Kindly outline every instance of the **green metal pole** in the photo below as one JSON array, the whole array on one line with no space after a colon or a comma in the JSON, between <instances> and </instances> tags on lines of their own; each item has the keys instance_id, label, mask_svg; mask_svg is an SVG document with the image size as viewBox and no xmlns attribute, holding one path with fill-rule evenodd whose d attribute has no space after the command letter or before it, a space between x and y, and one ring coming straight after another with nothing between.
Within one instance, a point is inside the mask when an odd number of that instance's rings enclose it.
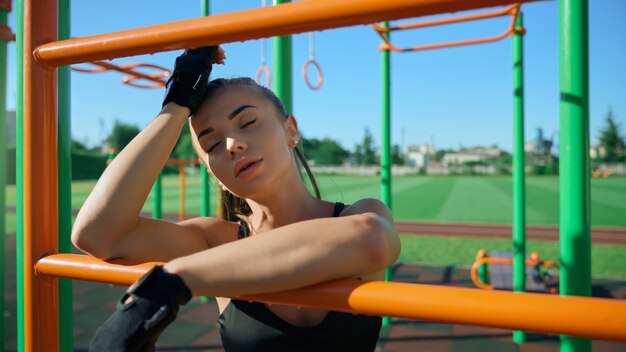
<instances>
[{"instance_id":1,"label":"green metal pole","mask_svg":"<svg viewBox=\"0 0 626 352\"><path fill-rule=\"evenodd\" d=\"M5 258L5 240L6 236L5 223L5 191L7 179L6 118L6 91L7 45L7 41L1 39L0 44L0 254L2 254L0 261L0 311L5 312L4 306ZM2 344L0 347L0 351L4 351L4 315L0 320L0 340ZM7 12L0 9L0 23L6 25L7 23Z\"/></svg>"},{"instance_id":2,"label":"green metal pole","mask_svg":"<svg viewBox=\"0 0 626 352\"><path fill-rule=\"evenodd\" d=\"M154 219L162 219L162 174L161 172L155 181L152 189L153 203L152 215Z\"/></svg>"},{"instance_id":3,"label":"green metal pole","mask_svg":"<svg viewBox=\"0 0 626 352\"><path fill-rule=\"evenodd\" d=\"M203 163L201 163L201 183L202 187L201 202L201 216L210 216L210 193L208 171L206 165ZM210 5L209 0L201 0L201 4L202 16L210 16Z\"/></svg>"},{"instance_id":4,"label":"green metal pole","mask_svg":"<svg viewBox=\"0 0 626 352\"><path fill-rule=\"evenodd\" d=\"M524 292L526 289L526 267L525 263L526 251L525 212L525 196L524 125L524 99L523 58L523 34L518 32L513 35L513 77L514 95L513 99L514 121L513 172L513 281L513 292ZM522 331L513 331L513 341L518 344L526 342L526 333ZM516 28L523 28L523 18L520 12L515 23Z\"/></svg>"},{"instance_id":5,"label":"green metal pole","mask_svg":"<svg viewBox=\"0 0 626 352\"><path fill-rule=\"evenodd\" d=\"M381 59L382 79L381 83L382 89L382 118L381 141L381 158L380 162L381 170L381 197L383 202L392 210L391 173L391 95L390 50L382 50L381 55ZM390 281L392 274L391 268L387 267L386 272L385 281ZM391 325L391 321L389 317L383 317L383 326L387 326ZM389 22L383 22L381 27L389 28Z\"/></svg>"},{"instance_id":6,"label":"green metal pole","mask_svg":"<svg viewBox=\"0 0 626 352\"><path fill-rule=\"evenodd\" d=\"M17 343L18 351L24 351L25 346L24 335L24 272L23 261L24 245L23 241L24 229L23 223L24 221L24 182L23 177L24 173L23 154L24 156L23 139L23 85L23 51L24 35L23 31L24 17L24 0L16 0L17 11L16 16L16 59L17 91L16 114L16 272L17 327Z\"/></svg>"},{"instance_id":7,"label":"green metal pole","mask_svg":"<svg viewBox=\"0 0 626 352\"><path fill-rule=\"evenodd\" d=\"M72 253L72 246L70 238L72 221L71 186L71 135L70 70L69 66L58 67L58 187L59 197L58 201L59 231L58 244L60 253ZM72 279L59 279L59 319L60 351L73 351L73 340ZM59 40L70 39L70 0L58 0L58 34Z\"/></svg>"},{"instance_id":8,"label":"green metal pole","mask_svg":"<svg viewBox=\"0 0 626 352\"><path fill-rule=\"evenodd\" d=\"M273 74L274 90L276 94L282 101L288 113L293 113L292 88L292 43L291 36L273 37ZM284 3L289 3L289 0L274 0L274 6Z\"/></svg>"},{"instance_id":9,"label":"green metal pole","mask_svg":"<svg viewBox=\"0 0 626 352\"><path fill-rule=\"evenodd\" d=\"M206 165L203 163L201 163L201 186L202 184L201 193L201 216L206 217L210 216L210 193L208 171ZM210 5L209 0L201 0L201 12L202 16L210 16ZM211 301L210 297L206 296L201 296L200 299L202 303L206 303Z\"/></svg>"},{"instance_id":10,"label":"green metal pole","mask_svg":"<svg viewBox=\"0 0 626 352\"><path fill-rule=\"evenodd\" d=\"M589 147L589 105L588 36L588 0L561 0L559 4L560 20L560 151L559 163L560 181L560 294L565 295L591 296L591 247L590 224L590 170ZM591 340L566 336L561 336L561 352L584 352L591 351Z\"/></svg>"}]
</instances>

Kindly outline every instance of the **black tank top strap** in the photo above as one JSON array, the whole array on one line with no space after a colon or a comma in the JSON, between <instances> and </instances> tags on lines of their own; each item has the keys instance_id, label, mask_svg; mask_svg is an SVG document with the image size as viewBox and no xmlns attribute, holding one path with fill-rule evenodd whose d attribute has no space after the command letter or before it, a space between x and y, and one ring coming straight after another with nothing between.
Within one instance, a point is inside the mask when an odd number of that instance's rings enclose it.
<instances>
[{"instance_id":1,"label":"black tank top strap","mask_svg":"<svg viewBox=\"0 0 626 352\"><path fill-rule=\"evenodd\" d=\"M247 222L243 220L240 220L239 222L238 235L238 239L242 239L248 237L249 237L249 230Z\"/></svg>"},{"instance_id":2,"label":"black tank top strap","mask_svg":"<svg viewBox=\"0 0 626 352\"><path fill-rule=\"evenodd\" d=\"M338 217L343 210L345 206L345 204L341 202L336 202L335 205L333 213L333 217Z\"/></svg>"}]
</instances>

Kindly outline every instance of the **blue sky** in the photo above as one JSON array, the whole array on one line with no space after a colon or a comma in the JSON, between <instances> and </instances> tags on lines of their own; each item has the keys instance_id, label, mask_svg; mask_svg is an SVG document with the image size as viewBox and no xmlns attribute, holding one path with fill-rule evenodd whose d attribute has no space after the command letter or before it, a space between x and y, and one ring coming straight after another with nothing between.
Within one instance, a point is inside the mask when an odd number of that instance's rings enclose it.
<instances>
[{"instance_id":1,"label":"blue sky","mask_svg":"<svg viewBox=\"0 0 626 352\"><path fill-rule=\"evenodd\" d=\"M510 151L512 143L512 41L508 38L496 43L412 53L392 54L392 143L415 144L433 142L440 148L495 144ZM345 148L352 149L363 137L366 126L374 134L376 142L380 142L380 55L377 50L379 39L373 30L365 25L315 33L315 55L324 72L325 80L322 89L314 92L305 86L300 72L309 55L309 34L293 36L294 111L304 136L318 138L329 137L339 141ZM116 73L88 74L73 72L72 77L72 131L74 138L90 145L98 144L108 133L115 119L145 127L160 110L163 90L138 89L121 83L122 74ZM626 134L626 38L622 19L626 9L625 0L590 0L590 122L592 143L596 143L609 106ZM542 128L545 137L557 133L559 117L558 1L524 4L525 48L526 140L534 139L537 128ZM193 18L200 15L200 2L195 0L175 1L156 0L108 1L72 1L71 24L72 37L79 37ZM499 34L507 25L509 19L501 18L472 23L409 31L394 35L394 43L404 46ZM213 77L255 76L260 63L262 41L223 44L228 57L227 65L215 67ZM213 15L261 6L261 0L251 1L213 1L210 8ZM170 67L179 51L114 60L118 63L145 62ZM11 43L9 61L8 110L15 107L15 66L14 47ZM267 41L268 63L271 67L271 42ZM15 18L11 13L8 24L15 29Z\"/></svg>"}]
</instances>

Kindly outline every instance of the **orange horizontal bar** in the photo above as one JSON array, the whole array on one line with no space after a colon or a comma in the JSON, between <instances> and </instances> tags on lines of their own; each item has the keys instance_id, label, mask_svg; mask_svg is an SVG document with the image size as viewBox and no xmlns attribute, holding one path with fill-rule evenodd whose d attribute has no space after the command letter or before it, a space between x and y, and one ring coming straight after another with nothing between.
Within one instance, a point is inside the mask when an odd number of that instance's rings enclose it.
<instances>
[{"instance_id":1,"label":"orange horizontal bar","mask_svg":"<svg viewBox=\"0 0 626 352\"><path fill-rule=\"evenodd\" d=\"M380 46L380 50L389 50L395 52L409 52L429 50L469 45L481 44L498 41L517 32L524 34L524 28L515 28L515 23L518 15L520 12L518 3L499 12L480 15L463 16L451 19L443 20L435 20L426 22L410 24L402 26L387 29L376 24L371 25L385 43ZM442 43L421 45L408 48L399 48L391 43L387 33L394 29L399 30L415 28L419 28L447 23L452 23L501 16L509 15L512 17L508 28L502 33L496 36L481 38L464 40Z\"/></svg>"},{"instance_id":2,"label":"orange horizontal bar","mask_svg":"<svg viewBox=\"0 0 626 352\"><path fill-rule=\"evenodd\" d=\"M626 301L622 300L495 291L405 283L343 279L289 291L236 297L240 299L381 316L390 316L450 323L465 324L559 334L601 339L626 341ZM35 266L36 274L129 285L156 263L148 263L127 267L107 263L89 256L69 254L55 254L42 258Z\"/></svg>"},{"instance_id":3,"label":"orange horizontal bar","mask_svg":"<svg viewBox=\"0 0 626 352\"><path fill-rule=\"evenodd\" d=\"M378 33L384 33L394 31L430 27L440 25L455 23L466 22L475 20L491 18L509 15L513 15L515 10L520 5L516 4L501 10L492 12L447 18L420 22L417 23L405 24L387 28L379 26L378 24L370 24Z\"/></svg>"},{"instance_id":4,"label":"orange horizontal bar","mask_svg":"<svg viewBox=\"0 0 626 352\"><path fill-rule=\"evenodd\" d=\"M399 0L391 1L369 0L313 0L283 4L278 6L259 8L122 31L49 43L39 46L33 54L39 64L49 69L59 66L106 59L233 42L357 25L363 25L380 21L431 15L512 4L521 1L503 0ZM523 0L520 2L530 2L536 0Z\"/></svg>"}]
</instances>

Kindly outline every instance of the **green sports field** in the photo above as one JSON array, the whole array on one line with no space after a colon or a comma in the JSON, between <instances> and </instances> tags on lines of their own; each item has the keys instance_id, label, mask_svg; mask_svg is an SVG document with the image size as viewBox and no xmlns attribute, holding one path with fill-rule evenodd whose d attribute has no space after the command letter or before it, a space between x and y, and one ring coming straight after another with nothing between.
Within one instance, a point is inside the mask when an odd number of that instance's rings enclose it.
<instances>
[{"instance_id":1,"label":"green sports field","mask_svg":"<svg viewBox=\"0 0 626 352\"><path fill-rule=\"evenodd\" d=\"M455 176L443 177L421 176L407 176L393 178L393 213L396 220L416 220L446 222L463 222L504 224L512 222L512 185L510 177L489 177ZM592 226L613 227L626 228L626 178L591 179L591 212ZM559 216L558 177L527 177L527 224L558 225ZM335 175L318 175L317 178L323 198L332 201L340 201L347 203L366 197L378 198L380 194L379 178ZM163 212L178 212L179 202L179 181L176 175L164 176ZM186 208L187 213L196 214L200 213L200 176L187 175ZM79 209L94 185L96 181L77 181L72 184L72 208ZM15 188L11 185L7 190L7 207L15 207ZM9 212L7 220L8 233L14 232L14 216ZM149 198L143 210L151 211L151 198ZM215 200L212 196L211 207L215 211ZM213 191L217 189L213 181L211 187Z\"/></svg>"},{"instance_id":2,"label":"green sports field","mask_svg":"<svg viewBox=\"0 0 626 352\"><path fill-rule=\"evenodd\" d=\"M511 223L511 177L491 177L453 176L447 177L409 176L393 178L393 213L396 220L415 220L449 222L498 223ZM471 265L478 248L503 249L510 248L510 241L481 239L452 238L402 235L403 250L399 261L447 265ZM592 226L626 228L626 178L609 178L605 179L592 179L591 194ZM558 177L527 177L527 223L532 224L543 224L558 225ZM348 203L366 197L378 198L380 193L379 178L332 175L317 175L323 199ZM626 279L626 246L594 244L592 248L592 272L594 277L621 279ZM179 200L179 178L175 175L164 177L163 212L178 212ZM200 210L200 176L187 175L186 209L188 214L198 214ZM72 208L79 209L94 185L96 181L80 181L72 183ZM558 259L558 242L529 241L527 250L540 252L545 258ZM7 187L7 207L15 207L15 187ZM7 215L7 233L15 233L15 215L10 211ZM143 211L151 212L151 199L149 198ZM215 212L215 201L212 196L211 207ZM212 191L216 190L216 184L212 182Z\"/></svg>"}]
</instances>

